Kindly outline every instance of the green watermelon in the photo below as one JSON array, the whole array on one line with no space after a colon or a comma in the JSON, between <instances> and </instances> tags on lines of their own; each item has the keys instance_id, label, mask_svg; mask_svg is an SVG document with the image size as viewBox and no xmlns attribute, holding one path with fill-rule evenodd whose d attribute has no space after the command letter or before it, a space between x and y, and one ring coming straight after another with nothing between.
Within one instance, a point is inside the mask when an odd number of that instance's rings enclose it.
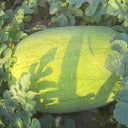
<instances>
[{"instance_id":1,"label":"green watermelon","mask_svg":"<svg viewBox=\"0 0 128 128\"><path fill-rule=\"evenodd\" d=\"M111 50L111 41L116 32L110 28L101 26L71 26L69 27L62 27L49 29L35 33L22 40L16 47L15 50L14 55L17 59L16 64L11 68L11 72L14 78L17 80L24 74L28 72L31 76L29 86L31 90L35 92L35 100L37 101L36 110L38 111L50 113L61 113L72 112L91 109L105 105L113 101L114 97L113 90L119 82L119 78L109 72L105 67L105 61L108 55Z\"/></svg>"}]
</instances>

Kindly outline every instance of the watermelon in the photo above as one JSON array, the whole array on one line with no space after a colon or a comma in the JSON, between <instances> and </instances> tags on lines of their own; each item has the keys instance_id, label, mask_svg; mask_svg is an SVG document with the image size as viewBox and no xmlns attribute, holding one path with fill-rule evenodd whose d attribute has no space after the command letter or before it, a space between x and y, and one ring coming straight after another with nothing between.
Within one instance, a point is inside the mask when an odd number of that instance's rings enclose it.
<instances>
[{"instance_id":1,"label":"watermelon","mask_svg":"<svg viewBox=\"0 0 128 128\"><path fill-rule=\"evenodd\" d=\"M101 26L71 26L69 27L61 27L49 29L42 31L36 32L24 39L16 46L14 51L13 56L17 58L17 62L11 69L12 76L17 80L24 74L27 73L31 75L29 86L29 90L34 91L35 95L35 99L37 103L36 108L37 111L49 113L60 113L73 112L91 109L105 105L113 101L114 99L114 95L113 91L119 83L120 78L109 72L105 67L105 61L108 55L111 50L111 42L116 32L110 28Z\"/></svg>"}]
</instances>

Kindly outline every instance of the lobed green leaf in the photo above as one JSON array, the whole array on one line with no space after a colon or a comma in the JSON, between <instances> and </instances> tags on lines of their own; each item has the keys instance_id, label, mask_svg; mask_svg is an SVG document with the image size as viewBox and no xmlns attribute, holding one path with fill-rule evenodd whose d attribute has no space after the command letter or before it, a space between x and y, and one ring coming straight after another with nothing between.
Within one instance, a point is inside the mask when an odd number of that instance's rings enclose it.
<instances>
[{"instance_id":1,"label":"lobed green leaf","mask_svg":"<svg viewBox=\"0 0 128 128\"><path fill-rule=\"evenodd\" d=\"M120 34L116 34L114 37L114 40L123 40L128 43L128 37L127 33L118 33Z\"/></svg>"},{"instance_id":2,"label":"lobed green leaf","mask_svg":"<svg viewBox=\"0 0 128 128\"><path fill-rule=\"evenodd\" d=\"M128 73L128 69L126 65L128 64L128 60L127 57L128 59L128 54L127 43L125 41L121 40L114 40L112 43L112 50L114 51L111 51L106 60L106 68L111 72L117 75L118 76L120 76L124 74L126 75Z\"/></svg>"},{"instance_id":3,"label":"lobed green leaf","mask_svg":"<svg viewBox=\"0 0 128 128\"><path fill-rule=\"evenodd\" d=\"M124 73L125 67L125 65L122 61L124 57L124 56L120 54L120 53L116 51L112 51L108 56L108 58L106 60L106 68L110 71L118 76L120 76Z\"/></svg>"},{"instance_id":4,"label":"lobed green leaf","mask_svg":"<svg viewBox=\"0 0 128 128\"><path fill-rule=\"evenodd\" d=\"M92 0L90 1L89 2L89 6L86 8L85 13L87 16L91 16L95 14L93 13L95 13L99 3L100 3L100 0Z\"/></svg>"},{"instance_id":5,"label":"lobed green leaf","mask_svg":"<svg viewBox=\"0 0 128 128\"><path fill-rule=\"evenodd\" d=\"M88 0L69 0L69 3L74 4L75 4L78 9L83 3L88 2L90 1Z\"/></svg>"},{"instance_id":6,"label":"lobed green leaf","mask_svg":"<svg viewBox=\"0 0 128 128\"><path fill-rule=\"evenodd\" d=\"M32 121L30 128L41 128L39 120L38 120L35 118L33 118Z\"/></svg>"},{"instance_id":7,"label":"lobed green leaf","mask_svg":"<svg viewBox=\"0 0 128 128\"><path fill-rule=\"evenodd\" d=\"M4 11L0 9L0 17L1 17L5 15Z\"/></svg>"},{"instance_id":8,"label":"lobed green leaf","mask_svg":"<svg viewBox=\"0 0 128 128\"><path fill-rule=\"evenodd\" d=\"M126 103L120 102L116 104L116 109L114 111L114 118L116 118L116 120L121 124L125 124L128 128L128 111L127 107L128 109L128 104Z\"/></svg>"},{"instance_id":9,"label":"lobed green leaf","mask_svg":"<svg viewBox=\"0 0 128 128\"><path fill-rule=\"evenodd\" d=\"M122 54L126 53L128 51L127 47L127 43L125 41L121 40L114 40L112 43L111 47L113 51L114 50L120 52Z\"/></svg>"}]
</instances>

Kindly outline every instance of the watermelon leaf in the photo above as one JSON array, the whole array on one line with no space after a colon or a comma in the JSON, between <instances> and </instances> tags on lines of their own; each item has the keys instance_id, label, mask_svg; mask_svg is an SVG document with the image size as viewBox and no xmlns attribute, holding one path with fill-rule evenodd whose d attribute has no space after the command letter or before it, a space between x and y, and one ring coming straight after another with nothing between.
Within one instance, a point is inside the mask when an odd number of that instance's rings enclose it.
<instances>
[{"instance_id":1,"label":"watermelon leaf","mask_svg":"<svg viewBox=\"0 0 128 128\"><path fill-rule=\"evenodd\" d=\"M48 114L44 114L44 116L39 119L40 123L42 127L43 128L50 128L52 124L53 119L54 119L52 115Z\"/></svg>"},{"instance_id":2,"label":"watermelon leaf","mask_svg":"<svg viewBox=\"0 0 128 128\"><path fill-rule=\"evenodd\" d=\"M116 104L116 109L114 111L114 118L121 124L126 124L124 125L128 126L128 111L127 107L128 109L128 104L126 103L120 102Z\"/></svg>"},{"instance_id":3,"label":"watermelon leaf","mask_svg":"<svg viewBox=\"0 0 128 128\"><path fill-rule=\"evenodd\" d=\"M6 122L5 123L6 127L10 126L11 125L15 128L29 128L41 128L39 121L37 119L33 118L32 117L35 112L34 106L35 108L36 102L33 100L34 96L34 92L30 91L28 91L29 87L28 84L30 77L30 75L26 74L22 76L19 81L16 81L10 88L10 90L6 90L3 94L3 101L1 98L0 103L0 111L1 109L0 114L4 118Z\"/></svg>"},{"instance_id":4,"label":"watermelon leaf","mask_svg":"<svg viewBox=\"0 0 128 128\"><path fill-rule=\"evenodd\" d=\"M114 37L114 40L123 40L128 43L128 34L124 33L118 33L120 34L116 34Z\"/></svg>"},{"instance_id":5,"label":"watermelon leaf","mask_svg":"<svg viewBox=\"0 0 128 128\"><path fill-rule=\"evenodd\" d=\"M0 17L4 16L5 14L3 10L0 10Z\"/></svg>"},{"instance_id":6,"label":"watermelon leaf","mask_svg":"<svg viewBox=\"0 0 128 128\"><path fill-rule=\"evenodd\" d=\"M98 0L91 0L90 2L89 0L89 5L85 11L85 14L88 16L92 16L95 12L98 6L98 4L101 2Z\"/></svg>"},{"instance_id":7,"label":"watermelon leaf","mask_svg":"<svg viewBox=\"0 0 128 128\"><path fill-rule=\"evenodd\" d=\"M45 114L44 116L39 119L40 121L40 125L41 123L42 128L52 128L50 127L55 128L75 128L75 124L73 120L70 118L68 118L64 119L64 122L61 116L58 116L54 118L53 116L49 114Z\"/></svg>"},{"instance_id":8,"label":"watermelon leaf","mask_svg":"<svg viewBox=\"0 0 128 128\"><path fill-rule=\"evenodd\" d=\"M114 40L112 43L111 47L113 51L114 50L120 52L121 54L125 54L128 50L127 47L127 43L125 41L121 40Z\"/></svg>"},{"instance_id":9,"label":"watermelon leaf","mask_svg":"<svg viewBox=\"0 0 128 128\"><path fill-rule=\"evenodd\" d=\"M106 60L106 68L111 72L117 75L118 76L120 76L124 74L125 73L126 65L127 63L128 65L128 59L127 61L128 55L127 43L125 41L121 40L116 40L112 42L112 50L114 51L111 51Z\"/></svg>"},{"instance_id":10,"label":"watermelon leaf","mask_svg":"<svg viewBox=\"0 0 128 128\"><path fill-rule=\"evenodd\" d=\"M114 38L117 40L112 41L112 45L111 46L112 50L108 56L108 58L106 60L106 68L111 72L117 75L118 76L122 76L122 78L123 78L121 82L122 86L122 90L118 93L118 100L119 102L115 105L116 109L114 111L114 116L113 116L119 123L127 126L128 127L128 96L128 42L126 42L128 37L127 34L123 33L119 34L117 34Z\"/></svg>"},{"instance_id":11,"label":"watermelon leaf","mask_svg":"<svg viewBox=\"0 0 128 128\"><path fill-rule=\"evenodd\" d=\"M122 32L126 34L125 31L126 33L125 27L120 25L116 25L112 26L112 29L117 31ZM118 37L117 35L116 37Z\"/></svg>"},{"instance_id":12,"label":"watermelon leaf","mask_svg":"<svg viewBox=\"0 0 128 128\"><path fill-rule=\"evenodd\" d=\"M78 9L84 2L89 2L89 0L69 0L69 3L74 4L75 4Z\"/></svg>"},{"instance_id":13,"label":"watermelon leaf","mask_svg":"<svg viewBox=\"0 0 128 128\"><path fill-rule=\"evenodd\" d=\"M120 102L116 104L116 109L114 111L114 119L115 117L117 121L121 124L126 124L124 125L128 126L128 108L127 110L128 106L128 76L126 77L122 80L122 84L123 88L119 93L118 95L120 100Z\"/></svg>"}]
</instances>

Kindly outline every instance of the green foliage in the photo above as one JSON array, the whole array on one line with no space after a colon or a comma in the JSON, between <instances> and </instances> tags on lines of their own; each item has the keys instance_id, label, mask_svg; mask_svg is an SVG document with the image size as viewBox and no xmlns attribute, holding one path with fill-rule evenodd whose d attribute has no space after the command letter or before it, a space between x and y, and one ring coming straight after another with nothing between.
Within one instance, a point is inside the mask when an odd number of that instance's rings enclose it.
<instances>
[{"instance_id":1,"label":"green foliage","mask_svg":"<svg viewBox=\"0 0 128 128\"><path fill-rule=\"evenodd\" d=\"M115 29L115 30L123 32L128 33L128 1L126 0L109 0L108 3L106 11L106 14L112 17L115 17L116 19L114 26L115 25L113 28Z\"/></svg>"},{"instance_id":2,"label":"green foliage","mask_svg":"<svg viewBox=\"0 0 128 128\"><path fill-rule=\"evenodd\" d=\"M11 9L4 10L0 10L0 43L2 43L3 42L8 44L12 42L18 42L22 39L27 36L26 30L25 28L25 24L26 22L31 20L31 15L36 12L37 12L37 0L27 0L29 1L24 0L21 6L17 7L15 10Z\"/></svg>"},{"instance_id":3,"label":"green foliage","mask_svg":"<svg viewBox=\"0 0 128 128\"><path fill-rule=\"evenodd\" d=\"M6 91L7 87L6 88L7 84L8 84L11 77L10 74L10 67L16 62L16 58L12 57L12 50L14 46L14 44L18 42L23 38L27 36L26 30L25 27L26 22L31 20L31 15L36 12L37 12L37 0L27 0L29 1L24 0L21 6L16 7L16 9L5 9L5 4L4 2L0 2L0 8L1 6L0 13L0 84L1 88L0 95L0 127L3 128L40 128L40 124L38 120L36 118L32 118L33 114L35 113L35 109L34 108L36 104L37 103L33 100L34 94L34 93L30 91L28 91L28 85L29 77L31 76L25 75L18 81L13 85L11 85L10 89ZM37 30L39 28L34 28ZM31 32L31 30L28 31ZM2 92L5 91L4 93ZM3 94L3 99L2 97Z\"/></svg>"},{"instance_id":4,"label":"green foliage","mask_svg":"<svg viewBox=\"0 0 128 128\"><path fill-rule=\"evenodd\" d=\"M78 8L74 6L71 4L69 4L68 0L63 0L65 1L59 0L48 0L49 6L50 4L49 12L52 16L54 14L56 15L52 17L51 21L52 23L56 23L56 26L71 26L75 24L76 22L75 17L78 16L76 17L82 16L82 11Z\"/></svg>"},{"instance_id":5,"label":"green foliage","mask_svg":"<svg viewBox=\"0 0 128 128\"><path fill-rule=\"evenodd\" d=\"M103 8L104 5L105 7L105 2L108 2L105 0L100 0L102 1L98 0L90 0L92 1L88 0L82 0L78 1L74 0L69 0L69 3L74 4L77 6L75 7L80 7L81 5L86 3L88 5L85 10L85 15L88 16L92 16L96 13L98 12L96 12L97 10L98 9L100 8L98 7ZM103 13L103 9L102 12L99 13Z\"/></svg>"},{"instance_id":6,"label":"green foliage","mask_svg":"<svg viewBox=\"0 0 128 128\"><path fill-rule=\"evenodd\" d=\"M116 34L114 37L114 40L122 40L126 42L127 42L128 45L128 34L124 33L118 33L120 34Z\"/></svg>"},{"instance_id":7,"label":"green foliage","mask_svg":"<svg viewBox=\"0 0 128 128\"><path fill-rule=\"evenodd\" d=\"M119 76L123 76L121 77L123 78L121 84L122 82L122 85L123 89L119 92L118 97L119 95L119 101L116 105L116 109L114 111L114 118L121 124L123 124L127 126L128 128L128 108L127 110L128 106L128 46L127 44L128 42L126 42L128 38L128 35L123 33L116 35L115 39L119 39L118 40L114 40L112 43L112 50L109 55L106 61L106 68L113 73Z\"/></svg>"},{"instance_id":8,"label":"green foliage","mask_svg":"<svg viewBox=\"0 0 128 128\"><path fill-rule=\"evenodd\" d=\"M76 21L77 18L80 17L84 20L81 21L81 19L78 24L86 25L92 23L90 24L95 23L98 25L110 26L114 26L113 28L119 31L123 31L128 32L128 1L126 0L104 0L64 0L49 0L47 1L50 7L49 10L49 12L52 16L53 14L51 21L57 26L62 26L75 25Z\"/></svg>"},{"instance_id":9,"label":"green foliage","mask_svg":"<svg viewBox=\"0 0 128 128\"><path fill-rule=\"evenodd\" d=\"M112 72L113 73L117 75L118 76L122 76L120 75L125 74L126 68L127 63L128 65L128 59L127 61L128 55L127 43L125 41L121 40L114 40L112 43L112 50L113 50L109 55L106 61L106 68Z\"/></svg>"},{"instance_id":10,"label":"green foliage","mask_svg":"<svg viewBox=\"0 0 128 128\"><path fill-rule=\"evenodd\" d=\"M73 120L69 118L66 118L62 124L62 118L59 116L54 118L53 116L49 114L46 114L41 118L39 120L42 127L43 128L75 128L75 124Z\"/></svg>"},{"instance_id":11,"label":"green foliage","mask_svg":"<svg viewBox=\"0 0 128 128\"><path fill-rule=\"evenodd\" d=\"M106 5L107 0L101 0L103 1L97 0L78 0L80 1L74 0L48 0L48 2L50 6L49 10L50 14L54 14L56 15L51 18L52 23L56 23L57 26L62 26L75 25L77 16L78 17L82 17L85 21L84 22L86 23L93 22L91 23L98 22L96 23L100 22L102 16L106 14L106 9L107 3ZM83 8L82 6L84 6L84 10Z\"/></svg>"},{"instance_id":12,"label":"green foliage","mask_svg":"<svg viewBox=\"0 0 128 128\"><path fill-rule=\"evenodd\" d=\"M106 19L109 17L106 17L106 16L107 0L78 0L80 1L73 0L69 0L69 3L74 5L78 8L80 8L83 12L83 13L82 17L83 21L79 23L86 25L92 23L94 23L101 24L101 20L103 23L105 18ZM106 23L109 21L104 22Z\"/></svg>"},{"instance_id":13,"label":"green foliage","mask_svg":"<svg viewBox=\"0 0 128 128\"><path fill-rule=\"evenodd\" d=\"M128 15L127 17L128 13L128 1L126 0L109 0L107 8L107 14L114 16L117 16L119 22L121 23L123 20L123 25L126 27L128 27Z\"/></svg>"},{"instance_id":14,"label":"green foliage","mask_svg":"<svg viewBox=\"0 0 128 128\"><path fill-rule=\"evenodd\" d=\"M3 99L0 100L0 115L2 124L7 128L41 128L40 125L39 121L35 118L32 118L33 114L35 113L35 109L34 108L36 104L37 103L33 100L34 96L34 93L32 91L28 91L29 87L28 84L30 77L27 73L26 75L22 76L19 81L16 81L16 83L10 87L10 90L6 90L3 95Z\"/></svg>"},{"instance_id":15,"label":"green foliage","mask_svg":"<svg viewBox=\"0 0 128 128\"><path fill-rule=\"evenodd\" d=\"M0 87L2 85L3 81L6 81L8 79L9 75L10 68L16 61L17 60L13 57L11 57L12 51L9 47L8 49L7 46L5 43L1 43L3 44L0 44Z\"/></svg>"},{"instance_id":16,"label":"green foliage","mask_svg":"<svg viewBox=\"0 0 128 128\"><path fill-rule=\"evenodd\" d=\"M128 106L128 76L126 77L122 80L122 84L123 88L119 93L118 96L119 94L120 102L116 104L116 109L114 111L114 118L121 124L125 124L128 128L128 108L127 110Z\"/></svg>"}]
</instances>

